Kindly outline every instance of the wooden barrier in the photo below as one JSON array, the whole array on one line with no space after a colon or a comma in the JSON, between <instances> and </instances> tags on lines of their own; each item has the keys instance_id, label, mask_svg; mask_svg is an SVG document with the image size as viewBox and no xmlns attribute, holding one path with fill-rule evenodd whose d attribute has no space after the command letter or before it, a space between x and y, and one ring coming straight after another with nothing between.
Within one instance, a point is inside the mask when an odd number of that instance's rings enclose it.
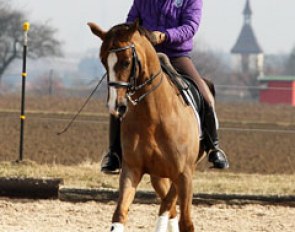
<instances>
[{"instance_id":1,"label":"wooden barrier","mask_svg":"<svg viewBox=\"0 0 295 232\"><path fill-rule=\"evenodd\" d=\"M0 177L0 196L13 197L25 198L36 199L41 199L58 198L58 193L60 184L63 184L63 179L59 178L43 178L39 179L33 178L19 178L21 177L14 178L10 178Z\"/></svg>"},{"instance_id":2,"label":"wooden barrier","mask_svg":"<svg viewBox=\"0 0 295 232\"><path fill-rule=\"evenodd\" d=\"M98 189L85 189L71 188L61 187L59 191L59 199L63 201L79 202L84 201L95 200L93 201L105 202L116 201L118 198L119 194L117 190L113 189L100 188ZM160 201L159 200L155 194L156 193L145 191L137 191L135 196L134 203L151 204L157 203Z\"/></svg>"},{"instance_id":3,"label":"wooden barrier","mask_svg":"<svg viewBox=\"0 0 295 232\"><path fill-rule=\"evenodd\" d=\"M200 193L193 195L193 204L207 204L211 205L216 204L229 204L236 205L249 204L278 205L282 205L295 206L295 195L252 195L230 194L205 194ZM118 197L118 191L113 189L80 189L61 187L59 193L59 199L65 201L70 201L74 202L91 200L103 202L116 201ZM144 191L137 191L135 197L134 202L144 204L152 204L159 203L159 199L154 192Z\"/></svg>"}]
</instances>

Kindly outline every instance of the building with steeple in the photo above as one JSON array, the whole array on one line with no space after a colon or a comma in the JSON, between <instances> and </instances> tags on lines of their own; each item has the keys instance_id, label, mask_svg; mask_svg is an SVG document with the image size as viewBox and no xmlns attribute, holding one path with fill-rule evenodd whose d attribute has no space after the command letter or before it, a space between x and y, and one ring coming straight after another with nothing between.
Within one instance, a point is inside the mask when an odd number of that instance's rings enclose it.
<instances>
[{"instance_id":1,"label":"building with steeple","mask_svg":"<svg viewBox=\"0 0 295 232\"><path fill-rule=\"evenodd\" d=\"M264 56L263 51L258 42L253 29L251 20L252 16L252 10L250 4L250 0L246 0L246 4L243 12L244 18L244 23L241 31L235 44L231 50L231 52L233 55L233 64L235 72L241 72L247 74L256 73L260 76L264 75L263 74L263 70Z\"/></svg>"}]
</instances>

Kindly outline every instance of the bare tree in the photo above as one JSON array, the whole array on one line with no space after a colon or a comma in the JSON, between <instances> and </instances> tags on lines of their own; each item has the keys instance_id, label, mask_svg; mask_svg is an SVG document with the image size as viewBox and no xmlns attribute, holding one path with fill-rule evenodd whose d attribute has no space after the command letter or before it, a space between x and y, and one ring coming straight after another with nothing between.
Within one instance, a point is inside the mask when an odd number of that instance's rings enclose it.
<instances>
[{"instance_id":1,"label":"bare tree","mask_svg":"<svg viewBox=\"0 0 295 232\"><path fill-rule=\"evenodd\" d=\"M225 63L223 59L219 55L214 53L214 52L207 50L208 51L196 50L190 55L192 55L192 59L199 72L202 77L208 79L212 81L216 84L220 84L224 83L229 80L228 79L229 73L228 67Z\"/></svg>"},{"instance_id":2,"label":"bare tree","mask_svg":"<svg viewBox=\"0 0 295 232\"><path fill-rule=\"evenodd\" d=\"M202 77L210 80L214 83L217 88L218 96L219 98L228 99L227 95L230 96L230 94L239 92L243 91L243 96L247 96L248 98L257 99L258 95L257 89L250 90L246 90L234 89L234 87L229 87L239 85L246 86L258 86L258 81L257 79L258 73L236 73L231 71L228 64L227 64L225 59L219 54L209 50L195 50L192 54L192 59Z\"/></svg>"},{"instance_id":3,"label":"bare tree","mask_svg":"<svg viewBox=\"0 0 295 232\"><path fill-rule=\"evenodd\" d=\"M22 57L22 45L23 37L22 24L24 23L25 19L24 13L19 11L10 9L3 1L0 1L0 67L0 84L3 75L5 71L8 67L14 60ZM29 36L29 42L28 57L35 59L48 56L62 56L61 43L55 37L56 30L47 24L32 23Z\"/></svg>"},{"instance_id":4,"label":"bare tree","mask_svg":"<svg viewBox=\"0 0 295 232\"><path fill-rule=\"evenodd\" d=\"M295 75L295 47L294 47L291 52L286 63L285 68L285 74L288 75Z\"/></svg>"}]
</instances>

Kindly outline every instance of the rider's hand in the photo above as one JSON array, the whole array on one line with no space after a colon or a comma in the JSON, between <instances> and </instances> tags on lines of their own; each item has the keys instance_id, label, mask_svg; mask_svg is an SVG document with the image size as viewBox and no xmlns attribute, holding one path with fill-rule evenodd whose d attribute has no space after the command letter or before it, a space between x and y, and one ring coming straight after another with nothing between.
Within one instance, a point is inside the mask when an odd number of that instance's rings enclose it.
<instances>
[{"instance_id":1,"label":"rider's hand","mask_svg":"<svg viewBox=\"0 0 295 232\"><path fill-rule=\"evenodd\" d=\"M166 39L166 34L162 32L158 31L153 31L152 33L155 39L155 44L156 42L155 46L156 45L163 43Z\"/></svg>"}]
</instances>

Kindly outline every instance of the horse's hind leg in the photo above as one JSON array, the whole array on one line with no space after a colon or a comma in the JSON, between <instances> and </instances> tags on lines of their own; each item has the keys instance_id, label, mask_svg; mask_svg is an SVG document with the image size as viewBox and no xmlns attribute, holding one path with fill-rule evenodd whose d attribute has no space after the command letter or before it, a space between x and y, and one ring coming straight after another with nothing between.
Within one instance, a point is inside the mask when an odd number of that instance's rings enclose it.
<instances>
[{"instance_id":1,"label":"horse's hind leg","mask_svg":"<svg viewBox=\"0 0 295 232\"><path fill-rule=\"evenodd\" d=\"M121 176L120 174L120 179L119 198L117 203L117 207L113 215L112 223L111 232L123 232L124 230L124 224L125 224L127 220L128 212L130 206L134 198L136 189L142 177L142 173L138 171L134 170L129 170L126 166L124 167L123 165Z\"/></svg>"},{"instance_id":2,"label":"horse's hind leg","mask_svg":"<svg viewBox=\"0 0 295 232\"><path fill-rule=\"evenodd\" d=\"M191 209L193 192L192 189L192 175L193 171L188 168L187 168L185 172L181 174L178 178L177 184L179 201L180 207L180 219L179 223L180 231L183 232L194 232L194 227L193 223L191 219Z\"/></svg>"},{"instance_id":3,"label":"horse's hind leg","mask_svg":"<svg viewBox=\"0 0 295 232\"><path fill-rule=\"evenodd\" d=\"M167 225L168 227L168 231L171 232L179 232L178 222L177 215L176 207L177 197L177 193L175 188L174 185L171 185L171 181L169 179L165 178L151 177L151 182L155 190L161 199L161 204L159 212L159 216L156 228L156 232L166 232L167 230Z\"/></svg>"}]
</instances>

